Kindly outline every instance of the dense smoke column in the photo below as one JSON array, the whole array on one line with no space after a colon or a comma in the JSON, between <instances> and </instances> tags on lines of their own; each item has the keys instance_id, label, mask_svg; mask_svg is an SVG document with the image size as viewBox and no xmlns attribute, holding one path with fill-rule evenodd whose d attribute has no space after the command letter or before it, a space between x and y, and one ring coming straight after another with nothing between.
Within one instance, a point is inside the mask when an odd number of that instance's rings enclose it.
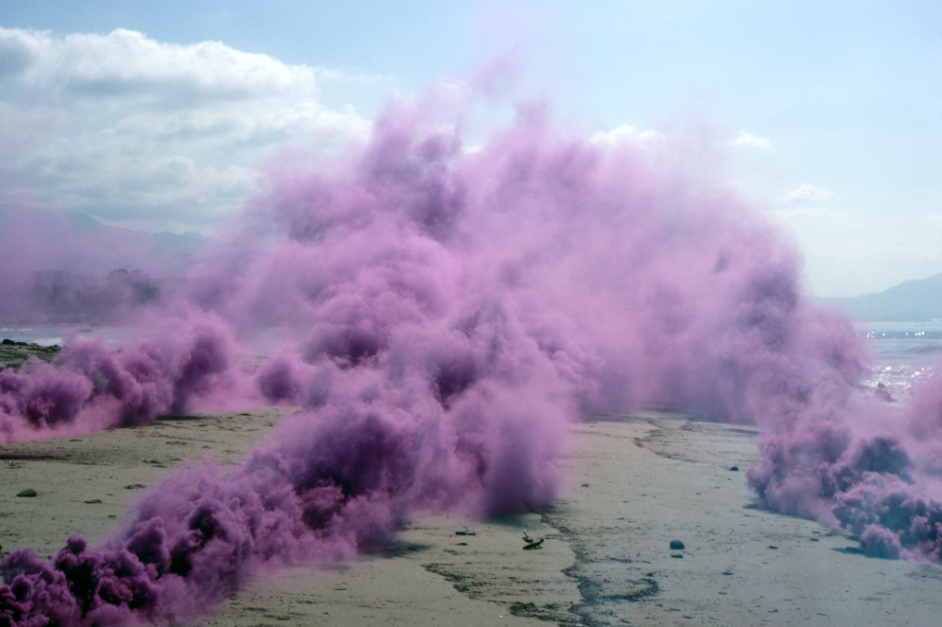
<instances>
[{"instance_id":1,"label":"dense smoke column","mask_svg":"<svg viewBox=\"0 0 942 627\"><path fill-rule=\"evenodd\" d=\"M238 364L237 351L228 323L216 316L200 312L170 317L154 323L152 337L127 342L116 352L99 341L70 341L51 364L31 360L18 371L7 369L0 372L0 444L89 432L117 426L136 426L148 423L158 416L185 411L199 401L213 403L213 397L226 392L240 397L247 384Z\"/></svg>"},{"instance_id":2,"label":"dense smoke column","mask_svg":"<svg viewBox=\"0 0 942 627\"><path fill-rule=\"evenodd\" d=\"M913 448L917 428L934 437L938 426L920 408L938 411L938 399L928 393L898 431L886 406L859 398L853 385L866 368L866 353L848 321L809 304L801 292L799 256L757 216L724 191L683 171L684 149L651 154L630 145L608 150L560 134L533 108L522 110L518 124L474 151L463 147L453 100L434 93L410 105L394 104L379 118L369 144L312 170L281 163L248 210L251 237L243 254L208 261L196 269L172 306L206 312L181 328L188 339L165 350L145 342L111 357L91 347L65 354L59 369L74 388L62 416L97 415L106 424L137 424L158 412L179 411L195 399L211 407L217 392L303 408L233 471L197 466L178 471L136 506L130 521L98 549L73 536L51 564L22 549L0 561L0 625L106 625L135 620L170 621L172 616L202 611L229 594L256 571L293 561L345 559L380 547L415 512L459 508L486 516L551 503L557 492L555 469L567 423L583 415L659 406L711 419L759 424L765 433L761 461L748 475L763 505L848 527L872 554L930 558L938 535L934 502L907 497L930 483L932 447ZM36 370L8 382L7 416L32 415L20 403L22 389L57 398L43 381L54 371ZM261 327L271 357L250 376L239 369L231 337L249 342Z\"/></svg>"}]
</instances>

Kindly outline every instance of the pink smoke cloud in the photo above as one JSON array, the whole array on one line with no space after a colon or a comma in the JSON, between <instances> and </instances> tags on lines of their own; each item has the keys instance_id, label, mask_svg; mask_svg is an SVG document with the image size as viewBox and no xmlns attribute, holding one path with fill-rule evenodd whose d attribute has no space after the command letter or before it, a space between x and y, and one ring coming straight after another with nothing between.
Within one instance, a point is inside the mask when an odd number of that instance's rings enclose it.
<instances>
[{"instance_id":1,"label":"pink smoke cloud","mask_svg":"<svg viewBox=\"0 0 942 627\"><path fill-rule=\"evenodd\" d=\"M24 548L0 560L0 626L34 625L51 616L60 625L106 625L203 611L238 588L251 574L292 561L346 559L382 546L411 514L458 508L485 516L549 504L558 492L557 461L569 422L591 414L657 407L762 427L762 459L747 473L762 505L846 528L874 555L938 561L939 507L930 494L939 477L938 448L916 440L937 437L939 397L930 391L915 401L905 418L854 390L870 359L848 320L811 304L802 292L800 255L775 230L728 191L683 169L685 151L653 157L632 146L605 148L557 132L544 112L532 110L470 155L462 147L460 117L464 101L432 89L414 103L392 103L377 121L370 143L312 171L272 166L267 189L249 202L241 252L200 262L177 289L141 306L136 319L171 315L175 331L125 344L117 354L97 344L69 345L55 364L0 375L0 431L13 440L73 428L142 424L163 413L241 402L297 405L302 409L234 470L195 465L175 472L135 507L132 519L99 548L73 536L51 564ZM269 357L258 369L245 368L239 356L262 344Z\"/></svg>"}]
</instances>

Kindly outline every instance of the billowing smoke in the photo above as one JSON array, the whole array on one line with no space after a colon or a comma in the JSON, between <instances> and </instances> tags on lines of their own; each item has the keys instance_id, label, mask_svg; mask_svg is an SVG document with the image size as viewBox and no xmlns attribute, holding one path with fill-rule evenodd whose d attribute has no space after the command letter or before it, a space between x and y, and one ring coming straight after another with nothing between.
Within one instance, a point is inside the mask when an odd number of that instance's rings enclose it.
<instances>
[{"instance_id":1,"label":"billowing smoke","mask_svg":"<svg viewBox=\"0 0 942 627\"><path fill-rule=\"evenodd\" d=\"M200 404L221 407L222 399L246 387L245 376L238 367L236 348L227 324L214 314L193 313L155 323L153 336L125 343L117 352L98 340L75 341L66 347L51 365L34 359L17 371L6 369L0 372L0 444L12 442L90 432L116 426L135 426L148 423L158 416L183 412Z\"/></svg>"},{"instance_id":2,"label":"billowing smoke","mask_svg":"<svg viewBox=\"0 0 942 627\"><path fill-rule=\"evenodd\" d=\"M0 430L10 442L44 430L142 424L158 415L237 402L296 405L302 409L233 471L195 465L175 472L134 508L130 522L97 549L73 536L50 565L28 550L15 551L0 562L0 625L104 625L197 612L226 597L253 573L296 560L338 560L381 547L409 515L455 508L485 516L548 504L557 496L556 464L568 422L593 414L656 407L763 427L762 459L747 475L763 505L846 528L874 555L938 560L939 508L931 492L939 473L940 394L929 389L904 412L858 395L854 385L867 368L867 351L847 319L809 304L801 290L800 257L763 219L700 171L690 146L667 147L655 154L630 145L604 148L560 133L536 107L522 107L517 123L473 150L461 141L462 106L450 85L410 104L394 103L377 119L371 141L341 158L311 167L284 161L272 166L267 189L249 202L240 253L199 262L172 293L139 304L137 316L170 319L166 331L127 343L117 353L87 342L68 346L52 367L36 364L0 376ZM269 357L256 367L250 358L260 352Z\"/></svg>"}]
</instances>

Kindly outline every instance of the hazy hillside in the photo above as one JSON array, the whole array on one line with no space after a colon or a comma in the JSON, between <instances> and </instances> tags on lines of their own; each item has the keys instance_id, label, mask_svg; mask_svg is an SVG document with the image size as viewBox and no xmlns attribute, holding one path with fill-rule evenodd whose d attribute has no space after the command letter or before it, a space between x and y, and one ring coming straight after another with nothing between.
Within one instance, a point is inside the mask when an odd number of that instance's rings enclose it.
<instances>
[{"instance_id":1,"label":"hazy hillside","mask_svg":"<svg viewBox=\"0 0 942 627\"><path fill-rule=\"evenodd\" d=\"M27 272L42 271L64 271L83 274L102 275L119 268L131 270L139 267L152 276L180 276L196 262L208 256L218 254L226 248L220 241L197 234L151 233L104 224L84 214L65 214L33 208L0 207L0 261Z\"/></svg>"},{"instance_id":2,"label":"hazy hillside","mask_svg":"<svg viewBox=\"0 0 942 627\"><path fill-rule=\"evenodd\" d=\"M910 321L942 319L942 273L925 279L906 281L883 292L847 298L820 299L824 303L844 307L856 318L862 321Z\"/></svg>"}]
</instances>

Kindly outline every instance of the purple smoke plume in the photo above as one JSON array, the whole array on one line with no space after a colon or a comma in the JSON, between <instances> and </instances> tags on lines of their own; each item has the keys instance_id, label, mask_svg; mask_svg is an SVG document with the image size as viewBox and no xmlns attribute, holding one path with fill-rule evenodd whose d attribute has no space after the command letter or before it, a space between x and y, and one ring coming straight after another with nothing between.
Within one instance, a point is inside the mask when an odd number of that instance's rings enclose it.
<instances>
[{"instance_id":1,"label":"purple smoke plume","mask_svg":"<svg viewBox=\"0 0 942 627\"><path fill-rule=\"evenodd\" d=\"M219 400L223 394L246 386L245 377L237 368L236 349L227 324L212 314L195 313L154 323L154 337L139 339L121 346L119 351L111 350L100 341L88 340L70 342L51 364L31 360L17 372L10 369L0 371L0 445L5 443L91 432L114 426L134 426L148 423L158 416L185 411L203 405L221 406Z\"/></svg>"},{"instance_id":2,"label":"purple smoke plume","mask_svg":"<svg viewBox=\"0 0 942 627\"><path fill-rule=\"evenodd\" d=\"M458 507L484 516L547 504L557 495L555 466L569 421L594 414L657 407L762 427L762 459L747 474L763 505L847 528L871 555L939 561L940 513L933 492L940 474L941 386L926 389L904 413L858 394L854 385L867 368L868 353L847 319L810 304L801 290L800 257L765 221L723 188L686 169L689 146L649 153L630 145L607 149L558 132L538 106L521 107L517 123L471 151L461 141L462 102L435 88L414 103L392 103L378 119L369 143L315 169L278 162L269 173L268 188L249 202L240 254L205 258L173 292L136 305L141 320L172 316L166 331L110 351L100 344L68 345L53 367L33 364L18 373L0 373L0 431L10 442L44 430L142 424L160 414L235 402L297 405L303 408L233 471L197 466L178 470L135 507L132 521L97 548L74 536L50 564L24 548L0 560L0 626L103 625L139 620L161 622L209 608L258 571L294 561L345 559L382 546L409 515ZM256 369L244 363L259 348L270 357Z\"/></svg>"}]
</instances>

